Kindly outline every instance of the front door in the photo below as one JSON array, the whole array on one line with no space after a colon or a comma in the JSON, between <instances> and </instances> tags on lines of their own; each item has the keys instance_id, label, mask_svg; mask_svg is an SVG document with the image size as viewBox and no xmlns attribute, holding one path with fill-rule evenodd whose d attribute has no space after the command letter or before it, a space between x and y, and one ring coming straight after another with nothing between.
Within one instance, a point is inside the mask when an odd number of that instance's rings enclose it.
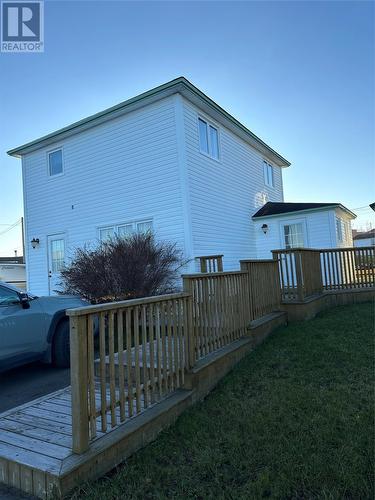
<instances>
[{"instance_id":1,"label":"front door","mask_svg":"<svg viewBox=\"0 0 375 500\"><path fill-rule=\"evenodd\" d=\"M66 238L64 232L59 234L51 235L47 237L48 247L48 275L49 291L49 295L55 295L57 291L61 290L61 278L60 271L64 265L65 261L66 243Z\"/></svg>"}]
</instances>

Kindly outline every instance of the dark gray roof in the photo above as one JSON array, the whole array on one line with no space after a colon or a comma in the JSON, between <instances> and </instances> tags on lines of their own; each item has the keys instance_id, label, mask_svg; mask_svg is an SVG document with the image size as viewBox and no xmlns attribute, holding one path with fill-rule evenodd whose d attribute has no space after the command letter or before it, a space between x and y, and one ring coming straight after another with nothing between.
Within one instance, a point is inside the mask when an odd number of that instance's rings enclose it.
<instances>
[{"instance_id":1,"label":"dark gray roof","mask_svg":"<svg viewBox=\"0 0 375 500\"><path fill-rule=\"evenodd\" d=\"M254 218L262 217L301 211L319 209L328 208L339 207L348 212L355 218L355 214L354 214L340 203L309 203L267 202L264 206L253 215L253 219Z\"/></svg>"},{"instance_id":2,"label":"dark gray roof","mask_svg":"<svg viewBox=\"0 0 375 500\"><path fill-rule=\"evenodd\" d=\"M371 230L364 232L357 233L357 234L353 236L353 240L367 239L374 238L375 236L375 229L371 229Z\"/></svg>"},{"instance_id":3,"label":"dark gray roof","mask_svg":"<svg viewBox=\"0 0 375 500\"><path fill-rule=\"evenodd\" d=\"M23 155L55 142L99 124L154 101L175 93L180 93L193 102L197 101L201 105L206 106L209 111L224 119L227 126L233 127L242 138L247 141L281 167L286 167L290 165L290 162L284 158L211 99L191 83L185 77L180 77L175 79L116 105L65 127L40 138L8 151L8 155L19 157Z\"/></svg>"}]
</instances>

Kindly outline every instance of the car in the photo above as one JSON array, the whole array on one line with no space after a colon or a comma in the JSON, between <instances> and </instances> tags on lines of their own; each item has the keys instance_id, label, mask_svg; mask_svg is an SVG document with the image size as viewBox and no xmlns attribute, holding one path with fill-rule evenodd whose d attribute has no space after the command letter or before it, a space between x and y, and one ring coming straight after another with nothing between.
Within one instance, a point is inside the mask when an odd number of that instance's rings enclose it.
<instances>
[{"instance_id":1,"label":"car","mask_svg":"<svg viewBox=\"0 0 375 500\"><path fill-rule=\"evenodd\" d=\"M53 364L58 367L69 367L70 363L69 332L69 319L66 315L65 310L73 308L87 306L88 302L76 296L59 295L55 296L43 296L39 297L26 292L7 283L0 282L0 372L37 360Z\"/></svg>"}]
</instances>

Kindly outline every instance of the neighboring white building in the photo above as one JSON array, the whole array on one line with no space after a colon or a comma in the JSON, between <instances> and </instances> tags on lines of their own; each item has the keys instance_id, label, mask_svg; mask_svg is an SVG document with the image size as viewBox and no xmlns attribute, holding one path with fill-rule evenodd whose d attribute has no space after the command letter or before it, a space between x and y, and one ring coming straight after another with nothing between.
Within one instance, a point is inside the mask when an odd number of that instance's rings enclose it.
<instances>
[{"instance_id":1,"label":"neighboring white building","mask_svg":"<svg viewBox=\"0 0 375 500\"><path fill-rule=\"evenodd\" d=\"M355 247L360 247L375 246L375 229L371 229L371 230L364 232L357 232L353 237L353 242Z\"/></svg>"},{"instance_id":2,"label":"neighboring white building","mask_svg":"<svg viewBox=\"0 0 375 500\"><path fill-rule=\"evenodd\" d=\"M351 222L356 216L348 209L339 203L288 203L268 202L252 216L255 226L258 258L270 258L274 249L303 247L312 248L341 248L353 246Z\"/></svg>"},{"instance_id":3,"label":"neighboring white building","mask_svg":"<svg viewBox=\"0 0 375 500\"><path fill-rule=\"evenodd\" d=\"M115 233L121 234L152 229L158 238L176 243L187 259L192 259L188 271L198 270L193 258L203 255L224 254L224 269L237 269L241 258L255 258L259 256L257 238L265 236L250 217L268 201L283 202L282 169L291 164L184 78L180 77L111 108L8 152L11 156L22 157L24 195L27 278L29 289L36 294L52 293L58 283L60 266L70 258L75 248L96 242Z\"/></svg>"}]
</instances>

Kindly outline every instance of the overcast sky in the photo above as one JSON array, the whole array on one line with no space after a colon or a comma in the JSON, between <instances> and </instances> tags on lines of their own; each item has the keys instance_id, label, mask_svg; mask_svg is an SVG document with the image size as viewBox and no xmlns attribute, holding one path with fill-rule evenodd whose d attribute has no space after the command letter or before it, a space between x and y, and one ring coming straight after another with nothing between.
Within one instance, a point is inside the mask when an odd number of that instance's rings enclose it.
<instances>
[{"instance_id":1,"label":"overcast sky","mask_svg":"<svg viewBox=\"0 0 375 500\"><path fill-rule=\"evenodd\" d=\"M291 162L292 166L284 171L285 201L340 202L354 210L375 201L374 152L374 3L361 1L299 2L110 2L106 1L68 2L45 1L45 52L40 54L0 54L0 225L0 255L13 254L14 249L21 251L20 226L1 234L22 216L22 185L20 161L6 155L7 150L59 128L181 75L186 77ZM363 226L372 219L370 210L360 209L358 223Z\"/></svg>"}]
</instances>

